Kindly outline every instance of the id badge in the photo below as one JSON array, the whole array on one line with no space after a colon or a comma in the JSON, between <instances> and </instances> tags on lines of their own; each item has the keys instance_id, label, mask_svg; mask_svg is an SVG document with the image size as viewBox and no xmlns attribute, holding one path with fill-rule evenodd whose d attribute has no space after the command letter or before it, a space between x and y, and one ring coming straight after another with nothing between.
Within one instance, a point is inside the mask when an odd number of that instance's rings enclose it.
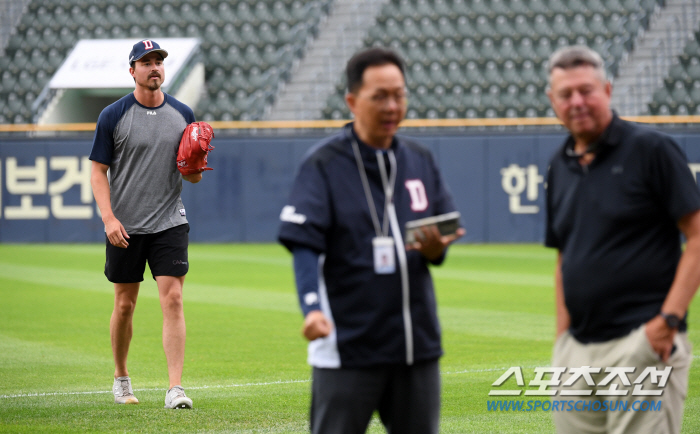
<instances>
[{"instance_id":1,"label":"id badge","mask_svg":"<svg viewBox=\"0 0 700 434\"><path fill-rule=\"evenodd\" d=\"M376 237L372 239L375 274L391 274L395 272L395 258L394 239L390 237Z\"/></svg>"}]
</instances>

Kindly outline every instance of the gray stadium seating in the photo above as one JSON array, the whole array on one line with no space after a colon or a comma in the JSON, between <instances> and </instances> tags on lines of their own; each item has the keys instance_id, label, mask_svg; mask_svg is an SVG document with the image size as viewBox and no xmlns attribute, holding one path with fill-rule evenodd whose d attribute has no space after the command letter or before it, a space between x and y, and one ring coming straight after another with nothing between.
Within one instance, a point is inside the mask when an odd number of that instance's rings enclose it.
<instances>
[{"instance_id":1,"label":"gray stadium seating","mask_svg":"<svg viewBox=\"0 0 700 434\"><path fill-rule=\"evenodd\" d=\"M206 96L194 111L198 119L208 120L261 119L278 92L280 82L290 79L292 64L302 56L309 37L315 34L323 14L328 12L332 0L245 0L234 2L222 0L155 0L147 3L142 0L56 0L51 2L32 0L5 48L5 55L0 58L1 75L0 90L0 121L6 123L35 121L30 105L79 39L93 38L201 37L206 80ZM232 89L239 89L246 94L233 97Z\"/></svg>"},{"instance_id":2,"label":"gray stadium seating","mask_svg":"<svg viewBox=\"0 0 700 434\"><path fill-rule=\"evenodd\" d=\"M411 94L421 91L419 96L409 98L408 117L430 117L431 113L446 114L449 110L461 117L554 116L545 97L546 76L545 63L550 54L559 46L580 43L589 44L607 60L606 68L612 76L616 75L621 60L632 48L637 34L649 24L648 16L656 5L656 0L416 0L391 0L382 10L375 26L369 30L364 46L380 45L394 47L406 60L407 85ZM338 96L332 94L322 115L327 118L350 117L349 110L336 104ZM448 95L457 88L460 98L437 98L441 103L436 106L428 104L437 93ZM338 86L338 95L345 91ZM695 70L700 75L700 64Z\"/></svg>"},{"instance_id":3,"label":"gray stadium seating","mask_svg":"<svg viewBox=\"0 0 700 434\"><path fill-rule=\"evenodd\" d=\"M670 67L662 86L654 92L652 100L648 104L648 113L654 115L700 115L700 32L696 32L693 36L688 39L681 54Z\"/></svg>"},{"instance_id":4,"label":"gray stadium seating","mask_svg":"<svg viewBox=\"0 0 700 434\"><path fill-rule=\"evenodd\" d=\"M623 58L633 49L636 36L649 25L650 14L664 0L390 0L382 9L364 41L365 46L379 45L392 47L406 59L409 96L408 118L553 116L545 97L546 59L558 46L585 42L604 56L609 74L615 75ZM291 78L293 65L303 56L308 40L317 34L321 18L332 7L332 0L242 0L234 2L221 0L65 0L32 0L0 57L0 123L31 122L35 119L30 107L75 43L82 38L201 37L202 55L206 70L206 92L195 111L199 120L261 119L276 97L283 83ZM700 38L691 38L648 105L650 114L700 114ZM323 117L329 119L349 118L343 97L345 89L342 77L326 102Z\"/></svg>"}]
</instances>

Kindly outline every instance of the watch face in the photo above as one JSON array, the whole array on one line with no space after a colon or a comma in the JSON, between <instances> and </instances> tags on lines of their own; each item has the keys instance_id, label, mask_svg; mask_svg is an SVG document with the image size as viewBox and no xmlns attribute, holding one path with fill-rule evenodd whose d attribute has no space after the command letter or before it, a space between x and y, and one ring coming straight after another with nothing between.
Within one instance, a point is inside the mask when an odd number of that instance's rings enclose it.
<instances>
[{"instance_id":1,"label":"watch face","mask_svg":"<svg viewBox=\"0 0 700 434\"><path fill-rule=\"evenodd\" d=\"M679 317L675 315L671 314L664 314L663 316L667 324L670 328L674 328L674 329L679 327L681 321Z\"/></svg>"}]
</instances>

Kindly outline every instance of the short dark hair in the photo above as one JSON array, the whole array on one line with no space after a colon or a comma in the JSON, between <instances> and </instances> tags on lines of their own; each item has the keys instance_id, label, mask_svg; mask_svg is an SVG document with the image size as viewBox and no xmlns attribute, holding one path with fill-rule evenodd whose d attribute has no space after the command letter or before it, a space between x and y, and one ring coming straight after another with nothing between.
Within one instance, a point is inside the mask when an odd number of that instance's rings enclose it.
<instances>
[{"instance_id":1,"label":"short dark hair","mask_svg":"<svg viewBox=\"0 0 700 434\"><path fill-rule=\"evenodd\" d=\"M405 79L404 64L400 56L391 50L378 47L374 47L356 53L347 63L346 68L347 89L349 93L354 93L361 87L363 74L368 67L376 66L380 66L388 64L393 64L398 67Z\"/></svg>"}]
</instances>

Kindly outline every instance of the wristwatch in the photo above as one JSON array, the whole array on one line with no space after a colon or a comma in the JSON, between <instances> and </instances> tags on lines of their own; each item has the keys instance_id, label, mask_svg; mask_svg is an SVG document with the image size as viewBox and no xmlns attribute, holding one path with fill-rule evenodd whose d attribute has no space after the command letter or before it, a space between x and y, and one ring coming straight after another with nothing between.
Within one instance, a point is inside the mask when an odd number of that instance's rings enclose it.
<instances>
[{"instance_id":1,"label":"wristwatch","mask_svg":"<svg viewBox=\"0 0 700 434\"><path fill-rule=\"evenodd\" d=\"M661 312L660 314L664 319L668 327L672 329L678 329L680 325L681 321L680 317L674 314L666 313Z\"/></svg>"}]
</instances>

